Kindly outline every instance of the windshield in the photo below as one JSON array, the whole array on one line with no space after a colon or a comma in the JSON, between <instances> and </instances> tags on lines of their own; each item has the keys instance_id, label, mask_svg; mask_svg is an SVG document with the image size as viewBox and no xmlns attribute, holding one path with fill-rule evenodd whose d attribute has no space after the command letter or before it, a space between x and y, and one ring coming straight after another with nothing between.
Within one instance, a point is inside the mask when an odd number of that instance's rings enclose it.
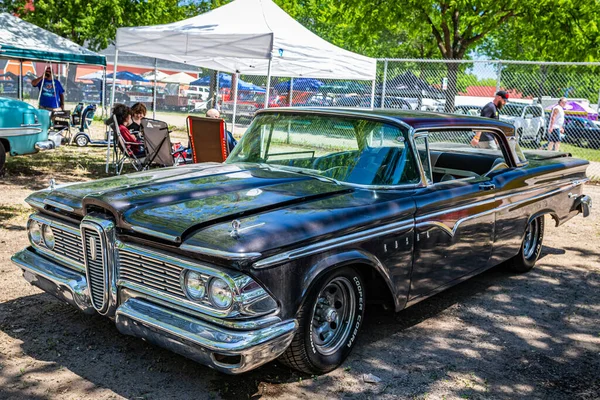
<instances>
[{"instance_id":1,"label":"windshield","mask_svg":"<svg viewBox=\"0 0 600 400\"><path fill-rule=\"evenodd\" d=\"M317 115L279 113L258 115L226 161L228 163L244 162L267 164L276 168L334 179L340 182L363 185L390 185L417 184L420 180L414 157L408 142L407 130L387 123L352 117L341 117L330 115Z\"/></svg>"}]
</instances>

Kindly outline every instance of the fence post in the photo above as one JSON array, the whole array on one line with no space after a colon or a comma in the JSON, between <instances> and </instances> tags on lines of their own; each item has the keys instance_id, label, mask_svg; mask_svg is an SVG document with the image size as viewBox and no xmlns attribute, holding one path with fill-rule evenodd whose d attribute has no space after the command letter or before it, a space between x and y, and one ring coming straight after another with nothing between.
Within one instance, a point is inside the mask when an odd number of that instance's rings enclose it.
<instances>
[{"instance_id":1,"label":"fence post","mask_svg":"<svg viewBox=\"0 0 600 400\"><path fill-rule=\"evenodd\" d=\"M598 97L598 106L597 110L596 110L599 115L600 115L600 90L599 88Z\"/></svg>"},{"instance_id":2,"label":"fence post","mask_svg":"<svg viewBox=\"0 0 600 400\"><path fill-rule=\"evenodd\" d=\"M19 77L18 92L18 96L19 100L23 101L23 62L21 58L19 61Z\"/></svg>"},{"instance_id":3,"label":"fence post","mask_svg":"<svg viewBox=\"0 0 600 400\"><path fill-rule=\"evenodd\" d=\"M289 98L289 106L292 107L293 105L293 87L294 79L292 76L290 80Z\"/></svg>"},{"instance_id":4,"label":"fence post","mask_svg":"<svg viewBox=\"0 0 600 400\"><path fill-rule=\"evenodd\" d=\"M502 63L498 61L496 65L497 80L496 81L496 92L498 92L501 88L501 81L502 67Z\"/></svg>"},{"instance_id":5,"label":"fence post","mask_svg":"<svg viewBox=\"0 0 600 400\"><path fill-rule=\"evenodd\" d=\"M154 67L154 74L153 93L153 119L156 119L156 114L157 88L157 58L155 58Z\"/></svg>"},{"instance_id":6,"label":"fence post","mask_svg":"<svg viewBox=\"0 0 600 400\"><path fill-rule=\"evenodd\" d=\"M386 93L387 79L388 61L386 58L384 61L384 71L382 87L381 102L381 108L385 108L385 99Z\"/></svg>"},{"instance_id":7,"label":"fence post","mask_svg":"<svg viewBox=\"0 0 600 400\"><path fill-rule=\"evenodd\" d=\"M233 95L233 104L232 117L232 121L231 134L235 133L235 126L237 107L238 85L240 75L238 71L237 70L233 76L232 74L232 81L230 91ZM234 81L235 79L235 83L234 85Z\"/></svg>"},{"instance_id":8,"label":"fence post","mask_svg":"<svg viewBox=\"0 0 600 400\"><path fill-rule=\"evenodd\" d=\"M374 78L372 82L371 99L370 104L370 108L373 109L374 107L375 88L376 86L376 78Z\"/></svg>"}]
</instances>

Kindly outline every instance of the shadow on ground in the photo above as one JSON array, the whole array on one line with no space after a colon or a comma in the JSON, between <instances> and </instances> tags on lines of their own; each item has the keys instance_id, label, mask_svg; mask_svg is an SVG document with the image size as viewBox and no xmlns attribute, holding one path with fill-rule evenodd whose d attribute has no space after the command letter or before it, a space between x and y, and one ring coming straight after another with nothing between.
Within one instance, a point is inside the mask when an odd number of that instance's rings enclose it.
<instances>
[{"instance_id":1,"label":"shadow on ground","mask_svg":"<svg viewBox=\"0 0 600 400\"><path fill-rule=\"evenodd\" d=\"M107 388L126 398L258 398L262 395L294 397L296 392L323 396L364 398L369 397L411 398L447 386L454 396L466 398L507 398L522 397L591 399L600 394L598 321L600 278L597 272L576 265L558 268L546 265L542 259L538 268L526 275L513 275L500 266L397 314L388 313L370 306L357 347L342 368L322 377L308 377L274 362L242 376L226 376L135 338L120 335L111 321L105 318L86 316L46 294L37 294L0 304L0 331L22 342L21 349L29 357L46 362L40 369L23 371L11 377L0 371L8 383L3 389L5 395L20 398L23 377L33 374L50 377L59 370L66 368L97 387ZM372 373L383 379L382 383L375 385L362 383L362 373ZM574 247L567 249L583 256L600 258L598 251ZM559 253L563 250L544 247L544 255ZM0 359L0 366L9 361Z\"/></svg>"}]
</instances>

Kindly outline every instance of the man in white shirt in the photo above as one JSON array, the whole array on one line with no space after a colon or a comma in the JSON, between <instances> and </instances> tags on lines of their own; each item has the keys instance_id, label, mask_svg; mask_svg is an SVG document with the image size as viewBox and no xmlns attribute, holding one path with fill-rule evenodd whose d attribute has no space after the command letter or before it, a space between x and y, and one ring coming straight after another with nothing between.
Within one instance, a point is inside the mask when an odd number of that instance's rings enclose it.
<instances>
[{"instance_id":1,"label":"man in white shirt","mask_svg":"<svg viewBox=\"0 0 600 400\"><path fill-rule=\"evenodd\" d=\"M564 132L564 123L565 119L564 115L564 108L567 102L566 97L561 97L558 102L558 104L553 107L550 118L548 133L548 141L549 139L548 150L551 151L559 151L561 140L561 136Z\"/></svg>"}]
</instances>

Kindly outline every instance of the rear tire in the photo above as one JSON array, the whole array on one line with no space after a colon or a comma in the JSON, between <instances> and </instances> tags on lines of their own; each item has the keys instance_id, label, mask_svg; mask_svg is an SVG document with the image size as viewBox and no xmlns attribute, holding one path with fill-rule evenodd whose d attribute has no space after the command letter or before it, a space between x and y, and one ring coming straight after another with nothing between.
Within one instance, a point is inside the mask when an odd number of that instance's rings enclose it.
<instances>
[{"instance_id":1,"label":"rear tire","mask_svg":"<svg viewBox=\"0 0 600 400\"><path fill-rule=\"evenodd\" d=\"M534 266L541 252L543 240L545 219L544 221L544 216L539 216L528 223L519 253L508 264L509 269L515 272L522 273L530 271Z\"/></svg>"},{"instance_id":2,"label":"rear tire","mask_svg":"<svg viewBox=\"0 0 600 400\"><path fill-rule=\"evenodd\" d=\"M289 347L279 359L283 364L308 374L322 374L334 370L347 358L353 348L364 317L365 299L365 286L361 276L354 268L344 267L325 274L311 289L297 316L299 327Z\"/></svg>"}]
</instances>

